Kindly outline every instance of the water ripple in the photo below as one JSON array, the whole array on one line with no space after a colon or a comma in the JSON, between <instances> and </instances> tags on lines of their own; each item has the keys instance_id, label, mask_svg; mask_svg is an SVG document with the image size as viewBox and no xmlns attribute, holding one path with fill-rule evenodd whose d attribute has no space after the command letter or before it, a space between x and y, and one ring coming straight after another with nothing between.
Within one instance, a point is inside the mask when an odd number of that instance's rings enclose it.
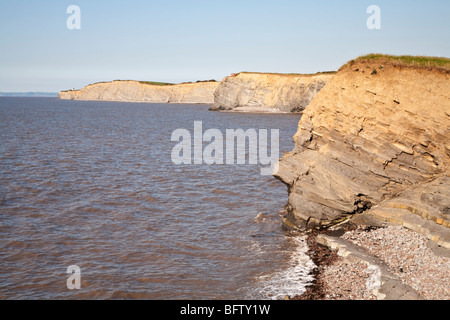
<instances>
[{"instance_id":1,"label":"water ripple","mask_svg":"<svg viewBox=\"0 0 450 320\"><path fill-rule=\"evenodd\" d=\"M202 120L205 128L228 129L249 128L280 129L282 151L290 151L293 146L292 140L299 118L293 115L246 115L211 113L205 105L171 105L61 101L56 99L0 98L0 299L232 299L261 297L270 299L294 291L301 291L309 280L308 271L311 266L304 252L305 244L295 241L283 232L278 214L287 199L287 189L274 178L259 176L259 166L174 166L169 156L174 145L170 140L171 133L178 128L193 130L193 121ZM76 264L82 269L82 290L71 291L66 288L66 268Z\"/></svg>"}]
</instances>

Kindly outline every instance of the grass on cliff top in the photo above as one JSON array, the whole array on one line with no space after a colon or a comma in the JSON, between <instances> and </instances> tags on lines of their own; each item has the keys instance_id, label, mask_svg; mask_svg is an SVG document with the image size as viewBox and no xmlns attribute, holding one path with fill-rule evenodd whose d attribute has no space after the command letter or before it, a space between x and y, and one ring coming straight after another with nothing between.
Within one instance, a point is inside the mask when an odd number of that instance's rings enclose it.
<instances>
[{"instance_id":1,"label":"grass on cliff top","mask_svg":"<svg viewBox=\"0 0 450 320\"><path fill-rule=\"evenodd\" d=\"M136 81L138 82L143 84L154 85L162 86L167 85L174 85L171 83L159 82L151 81ZM109 81L102 81L90 84L88 86L100 84L104 84L116 82L122 82L135 81L137 80L127 80L115 79L117 80Z\"/></svg>"},{"instance_id":2,"label":"grass on cliff top","mask_svg":"<svg viewBox=\"0 0 450 320\"><path fill-rule=\"evenodd\" d=\"M352 65L357 62L373 62L398 66L406 67L427 68L425 69L437 70L441 71L450 72L450 59L443 57L414 56L405 55L403 56L386 55L382 54L367 54L369 55L361 56L354 60L352 60L345 65L343 67Z\"/></svg>"},{"instance_id":3,"label":"grass on cliff top","mask_svg":"<svg viewBox=\"0 0 450 320\"><path fill-rule=\"evenodd\" d=\"M160 82L150 81L139 81L139 83L144 84L162 86L171 85L175 85L177 84L171 83ZM179 84L185 84L202 83L213 82L217 82L216 80L212 79L210 80L199 80L195 82L184 82Z\"/></svg>"},{"instance_id":4,"label":"grass on cliff top","mask_svg":"<svg viewBox=\"0 0 450 320\"><path fill-rule=\"evenodd\" d=\"M243 71L241 72L236 74L236 76L237 76L242 73L243 74L259 74L266 75L264 74L271 75L290 76L313 76L325 74L334 74L337 72L335 71L329 71L319 72L312 74L291 73L279 73L261 72L253 72Z\"/></svg>"},{"instance_id":5,"label":"grass on cliff top","mask_svg":"<svg viewBox=\"0 0 450 320\"><path fill-rule=\"evenodd\" d=\"M162 82L152 81L136 81L138 82L142 84L158 86L169 86L176 85L178 84L172 83ZM114 80L112 81L103 81L90 84L85 87L87 87L99 84L105 84L115 82L120 82L135 81L137 80ZM200 83L211 82L216 82L218 81L211 79L213 80L199 80L195 82L185 82L179 84L182 84ZM72 90L64 90L60 92L70 92L74 90Z\"/></svg>"},{"instance_id":6,"label":"grass on cliff top","mask_svg":"<svg viewBox=\"0 0 450 320\"><path fill-rule=\"evenodd\" d=\"M138 82L142 84L158 86L169 86L176 85L175 83L171 83L154 81L137 81ZM122 82L131 81L135 81L137 80L114 80L111 82ZM204 82L208 82L217 81L215 80L210 80L200 81L200 80L195 83ZM108 83L112 83L110 82L98 82L96 83L93 84ZM193 83L195 82L183 82L185 83L180 83L182 84ZM92 83L91 85L93 85Z\"/></svg>"},{"instance_id":7,"label":"grass on cliff top","mask_svg":"<svg viewBox=\"0 0 450 320\"><path fill-rule=\"evenodd\" d=\"M144 84L160 86L173 85L175 84L171 83L161 82L149 81L139 81L139 83Z\"/></svg>"}]
</instances>

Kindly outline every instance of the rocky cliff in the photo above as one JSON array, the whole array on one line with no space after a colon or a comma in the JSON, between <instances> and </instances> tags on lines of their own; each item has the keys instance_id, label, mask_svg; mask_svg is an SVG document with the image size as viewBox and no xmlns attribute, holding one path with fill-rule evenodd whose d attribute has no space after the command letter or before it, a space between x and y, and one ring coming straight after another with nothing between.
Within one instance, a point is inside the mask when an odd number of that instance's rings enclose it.
<instances>
[{"instance_id":1,"label":"rocky cliff","mask_svg":"<svg viewBox=\"0 0 450 320\"><path fill-rule=\"evenodd\" d=\"M409 213L443 227L449 227L450 200L450 139L450 72L448 68L435 68L424 65L409 65L382 59L367 59L363 57L344 66L328 83L305 110L294 138L295 146L294 150L282 158L275 176L289 187L288 213L284 220L287 225L303 228L329 227L360 213L371 212L387 216L386 221L399 214Z\"/></svg>"},{"instance_id":2,"label":"rocky cliff","mask_svg":"<svg viewBox=\"0 0 450 320\"><path fill-rule=\"evenodd\" d=\"M300 75L278 74L246 73L241 73L234 77L226 77L220 84L215 93L214 104L210 110L220 111L224 110L229 111L285 112L300 112L312 101L315 96L335 74Z\"/></svg>"},{"instance_id":3,"label":"rocky cliff","mask_svg":"<svg viewBox=\"0 0 450 320\"><path fill-rule=\"evenodd\" d=\"M237 77L225 77L222 82L202 82L171 85L156 85L135 81L119 81L95 83L87 86L80 90L63 91L59 93L59 99L76 100L93 100L139 102L162 103L203 103L212 105L211 110L220 111L271 112L301 112L335 74L329 73L310 75L271 74L255 73L240 73Z\"/></svg>"},{"instance_id":4,"label":"rocky cliff","mask_svg":"<svg viewBox=\"0 0 450 320\"><path fill-rule=\"evenodd\" d=\"M154 85L136 81L114 81L89 85L80 90L63 91L59 93L59 99L76 100L94 100L115 101L138 102L161 103L197 103L212 104L214 100L214 94L220 82L202 82L171 85Z\"/></svg>"}]
</instances>

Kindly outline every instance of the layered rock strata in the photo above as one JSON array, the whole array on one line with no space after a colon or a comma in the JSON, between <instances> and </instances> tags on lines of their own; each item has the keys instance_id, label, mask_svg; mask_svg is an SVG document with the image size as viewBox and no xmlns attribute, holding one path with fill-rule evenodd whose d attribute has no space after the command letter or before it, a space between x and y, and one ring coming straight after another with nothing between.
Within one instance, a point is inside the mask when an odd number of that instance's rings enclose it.
<instances>
[{"instance_id":1,"label":"layered rock strata","mask_svg":"<svg viewBox=\"0 0 450 320\"><path fill-rule=\"evenodd\" d=\"M337 224L357 213L366 212L379 206L402 208L426 217L444 227L448 225L450 187L448 183L450 160L450 77L449 71L419 67L410 67L374 61L357 60L344 66L328 83L305 110L294 138L295 144L294 150L282 158L275 176L289 187L288 213L285 219L286 225L299 227L322 228Z\"/></svg>"},{"instance_id":2,"label":"layered rock strata","mask_svg":"<svg viewBox=\"0 0 450 320\"><path fill-rule=\"evenodd\" d=\"M215 93L214 98L214 103L210 110L221 111L266 112L301 112L313 99L316 95L334 75L334 73L311 75L268 74L258 73L241 73L234 77L227 77L222 80Z\"/></svg>"},{"instance_id":3,"label":"layered rock strata","mask_svg":"<svg viewBox=\"0 0 450 320\"><path fill-rule=\"evenodd\" d=\"M113 101L136 102L161 103L187 103L212 104L214 101L214 94L220 82L205 82L191 83L172 85L153 85L136 81L114 81L112 82L106 82L89 85L79 90L63 91L59 93L59 99L76 100L94 100Z\"/></svg>"}]
</instances>

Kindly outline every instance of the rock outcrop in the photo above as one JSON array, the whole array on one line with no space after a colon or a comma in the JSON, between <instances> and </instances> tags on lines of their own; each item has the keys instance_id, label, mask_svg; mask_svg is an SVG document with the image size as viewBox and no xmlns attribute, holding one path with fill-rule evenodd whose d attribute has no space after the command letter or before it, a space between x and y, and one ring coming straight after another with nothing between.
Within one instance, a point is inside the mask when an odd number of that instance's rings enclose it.
<instances>
[{"instance_id":1,"label":"rock outcrop","mask_svg":"<svg viewBox=\"0 0 450 320\"><path fill-rule=\"evenodd\" d=\"M315 96L335 74L329 73L310 75L271 74L257 73L241 73L234 77L226 77L220 84L215 93L214 104L210 109L217 111L278 112L301 112L312 101Z\"/></svg>"},{"instance_id":2,"label":"rock outcrop","mask_svg":"<svg viewBox=\"0 0 450 320\"><path fill-rule=\"evenodd\" d=\"M384 207L403 209L444 226L448 226L450 189L449 181L450 171L450 72L445 69L402 65L379 60L358 59L344 66L328 83L305 110L294 138L295 144L294 150L282 158L275 176L289 187L289 197L285 222L289 226L316 228L324 228L348 219L356 213L369 212Z\"/></svg>"},{"instance_id":3,"label":"rock outcrop","mask_svg":"<svg viewBox=\"0 0 450 320\"><path fill-rule=\"evenodd\" d=\"M160 103L187 103L212 104L214 100L214 94L220 82L202 82L171 85L154 85L136 81L114 81L112 82L104 82L89 85L80 90L63 91L59 93L59 99L76 100L93 100L114 101L137 102Z\"/></svg>"},{"instance_id":4,"label":"rock outcrop","mask_svg":"<svg viewBox=\"0 0 450 320\"><path fill-rule=\"evenodd\" d=\"M201 82L171 85L156 85L135 81L124 81L102 82L89 85L79 90L60 91L59 99L74 100L91 100L114 101L160 103L200 103L213 105L210 110L219 111L268 112L301 112L334 75L334 73L327 73L311 75L270 74L255 73L241 73L235 77L226 77L220 82Z\"/></svg>"}]
</instances>

